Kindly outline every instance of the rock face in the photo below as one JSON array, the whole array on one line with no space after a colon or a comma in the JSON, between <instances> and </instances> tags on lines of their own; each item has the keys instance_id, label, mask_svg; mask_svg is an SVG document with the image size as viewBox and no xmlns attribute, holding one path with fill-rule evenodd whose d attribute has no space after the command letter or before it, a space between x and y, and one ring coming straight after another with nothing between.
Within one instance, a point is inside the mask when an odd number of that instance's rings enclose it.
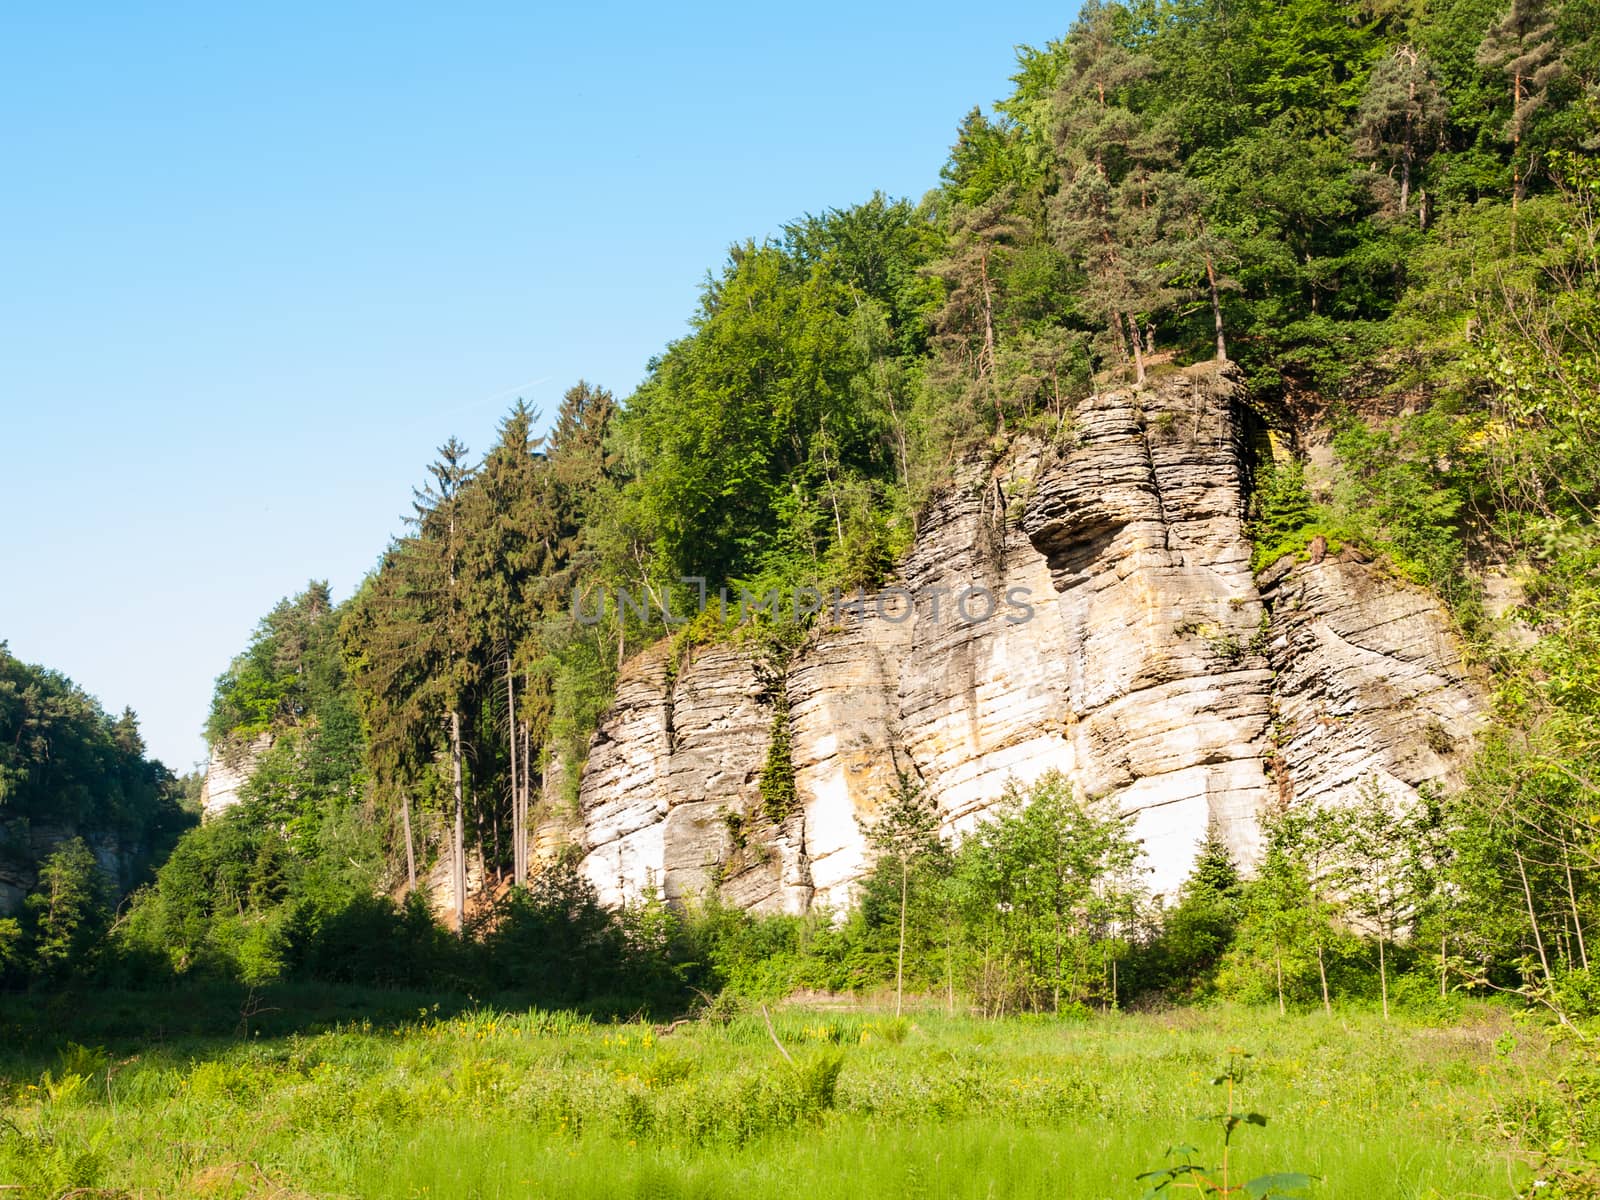
<instances>
[{"instance_id":1,"label":"rock face","mask_svg":"<svg viewBox=\"0 0 1600 1200\"><path fill-rule=\"evenodd\" d=\"M206 821L212 819L239 803L242 798L241 792L261 755L272 745L271 735L263 733L251 742L227 742L212 748L201 790L202 817Z\"/></svg>"},{"instance_id":2,"label":"rock face","mask_svg":"<svg viewBox=\"0 0 1600 1200\"><path fill-rule=\"evenodd\" d=\"M1262 590L1272 609L1268 653L1275 672L1278 729L1278 771L1288 799L1315 804L1335 804L1359 787L1375 785L1404 800L1425 784L1456 785L1483 720L1486 698L1467 674L1460 647L1438 603L1425 593L1398 583L1348 556L1314 565L1282 562L1262 577Z\"/></svg>"},{"instance_id":3,"label":"rock face","mask_svg":"<svg viewBox=\"0 0 1600 1200\"><path fill-rule=\"evenodd\" d=\"M798 812L762 822L760 779L767 760L782 679L772 677L753 654L728 644L706 648L676 669L669 643L660 643L631 663L619 686L616 702L593 740L579 790L582 845L588 850L582 868L607 903L637 899L648 887L675 901L716 887L733 903L759 910L804 911L812 895L799 834L804 817ZM752 840L751 829L763 822L760 839Z\"/></svg>"},{"instance_id":4,"label":"rock face","mask_svg":"<svg viewBox=\"0 0 1600 1200\"><path fill-rule=\"evenodd\" d=\"M1249 861L1256 851L1257 817L1269 796L1262 768L1271 716L1271 675L1257 645L1264 609L1254 587L1243 523L1247 490L1245 416L1228 378L1213 372L1198 371L1144 394L1118 393L1098 397L1079 411L1076 445L1045 469L1023 523L1034 545L1048 557L1066 626L1067 722L1076 785L1089 796L1114 795L1123 809L1137 813L1157 890L1169 891L1186 874L1196 845L1214 821L1240 860Z\"/></svg>"},{"instance_id":5,"label":"rock face","mask_svg":"<svg viewBox=\"0 0 1600 1200\"><path fill-rule=\"evenodd\" d=\"M1207 365L1179 373L1154 386L1104 393L1079 405L1069 434L1052 446L1021 443L995 468L976 464L923 515L916 543L889 587L862 603L825 610L804 645L781 669L734 645L704 648L675 663L664 643L630 662L582 769L579 810L541 824L541 843L559 826L580 846L585 872L609 903L628 901L652 886L672 900L716 889L728 902L768 912L845 907L870 858L862 826L905 772L937 799L946 831L958 837L994 807L1008 786L1058 768L1086 795L1111 797L1136 819L1156 892L1172 892L1211 822L1244 863L1259 853L1259 815L1274 802L1339 803L1370 779L1400 793L1455 780L1485 707L1437 601L1349 558L1276 566L1257 583L1244 530L1253 421L1234 375ZM760 792L775 728L786 731L796 799L787 811L772 812Z\"/></svg>"},{"instance_id":6,"label":"rock face","mask_svg":"<svg viewBox=\"0 0 1600 1200\"><path fill-rule=\"evenodd\" d=\"M0 917L15 916L23 910L27 895L38 887L39 866L64 843L80 836L93 854L104 885L113 897L120 899L135 887L150 860L152 847L139 838L106 830L86 830L65 825L17 821L0 825Z\"/></svg>"}]
</instances>

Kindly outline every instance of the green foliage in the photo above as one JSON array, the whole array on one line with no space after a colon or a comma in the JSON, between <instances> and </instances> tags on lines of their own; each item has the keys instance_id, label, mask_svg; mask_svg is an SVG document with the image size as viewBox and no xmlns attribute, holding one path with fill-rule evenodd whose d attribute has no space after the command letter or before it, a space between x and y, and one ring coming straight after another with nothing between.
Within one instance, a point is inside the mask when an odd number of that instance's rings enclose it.
<instances>
[{"instance_id":1,"label":"green foliage","mask_svg":"<svg viewBox=\"0 0 1600 1200\"><path fill-rule=\"evenodd\" d=\"M980 1010L1074 1012L1149 992L1300 1002L1372 995L1370 935L1380 952L1377 986L1422 977L1422 943L1437 934L1445 983L1518 992L1564 1015L1590 1005L1584 930L1600 912L1589 783L1600 775L1600 546L1591 516L1600 502L1600 269L1591 93L1600 67L1587 0L1561 5L1445 0L1359 12L1333 0L1089 3L1063 39L1020 49L1012 94L961 122L939 189L918 205L881 196L790 222L775 241L741 241L707 282L694 320L625 402L581 381L566 394L547 437L536 412L518 400L480 461L452 438L429 467L408 529L344 606L319 582L273 608L217 683L207 735L226 754L260 740L241 807L185 837L126 915L96 970L147 979L218 977L256 987L312 978L516 989L550 1003L673 1006L697 989L770 997L798 987L914 989L975 997ZM1016 430L1064 443L1077 401L1174 360L1233 355L1274 425L1313 445L1307 425L1337 411L1333 471L1314 497L1300 461L1274 458L1258 472L1248 518L1256 565L1356 545L1450 602L1464 629L1487 640L1478 568L1506 563L1523 583L1524 648L1481 648L1498 669L1499 711L1473 772L1470 801L1419 816L1358 804L1338 822L1275 813L1262 863L1244 881L1214 833L1174 905L1157 915L1140 888L1139 849L1122 817L1053 776L1008 791L998 817L952 848L936 838L938 802L903 779L870 831L879 855L850 914L762 920L703 904L671 911L658 898L609 914L568 867L527 875L530 809L548 795L575 805L586 755L625 665L706 590L878 586L910 544L920 507L948 486L956 463L997 460ZM93 832L173 833L194 791L145 759L131 713L112 721L67 681L0 655L0 818L9 847L45 818ZM744 638L764 647L773 720L759 818L786 821L798 808L782 673L805 622L766 616L737 629L700 617L667 650L671 672L711 638ZM59 975L88 963L92 908L37 896L25 928L0 931L0 966ZM455 896L465 937L444 933L418 897L395 903L407 858L464 872L469 851L480 857L485 897ZM735 1097L741 1130L799 1111L792 1091L768 1080ZM624 588L649 611L589 611L571 601ZM629 1128L654 1129L662 1114L635 1098ZM1246 648L1221 637L1212 648L1236 661Z\"/></svg>"},{"instance_id":2,"label":"green foliage","mask_svg":"<svg viewBox=\"0 0 1600 1200\"><path fill-rule=\"evenodd\" d=\"M1190 998L1201 995L1211 986L1216 969L1233 943L1235 931L1241 919L1244 883L1233 857L1214 823L1200 846L1193 868L1179 891L1176 905L1161 914L1158 934L1130 965L1129 982L1134 988Z\"/></svg>"},{"instance_id":3,"label":"green foliage","mask_svg":"<svg viewBox=\"0 0 1600 1200\"><path fill-rule=\"evenodd\" d=\"M1442 411L1432 410L1387 429L1356 421L1348 422L1335 437L1334 446L1341 468L1335 499L1347 526L1361 531L1363 542L1384 554L1402 576L1428 586L1459 606L1469 605L1474 598L1472 582L1464 570L1465 552L1461 520L1472 456L1462 441L1464 430Z\"/></svg>"},{"instance_id":4,"label":"green foliage","mask_svg":"<svg viewBox=\"0 0 1600 1200\"><path fill-rule=\"evenodd\" d=\"M128 710L114 719L69 680L55 672L19 662L0 641L0 856L11 877L31 884L23 901L21 919L0 917L0 985L25 982L53 986L93 966L109 916L108 907L143 876L151 860L164 854L194 817L179 806L185 787L161 763L147 759L135 716ZM91 843L108 856L104 874Z\"/></svg>"},{"instance_id":5,"label":"green foliage","mask_svg":"<svg viewBox=\"0 0 1600 1200\"><path fill-rule=\"evenodd\" d=\"M591 887L571 867L559 866L536 873L527 888L513 889L502 904L484 920L482 947L494 987L528 996L532 1003L549 1006L584 1004L598 997L628 996L657 1003L671 1003L678 993L677 982L663 962L672 934L671 923L659 902L653 899L621 921L600 906ZM665 990L651 997L639 994L653 987Z\"/></svg>"},{"instance_id":6,"label":"green foliage","mask_svg":"<svg viewBox=\"0 0 1600 1200\"><path fill-rule=\"evenodd\" d=\"M1257 1003L1305 1002L1316 998L1319 980L1318 949L1332 938L1328 914L1314 887L1304 823L1293 814L1280 814L1266 825L1267 840L1263 857L1241 899L1241 917L1232 945L1223 958L1216 981L1222 994Z\"/></svg>"},{"instance_id":7,"label":"green foliage","mask_svg":"<svg viewBox=\"0 0 1600 1200\"><path fill-rule=\"evenodd\" d=\"M37 887L26 899L28 947L33 973L43 981L53 981L85 965L96 944L107 915L103 895L104 887L94 855L80 837L63 842L40 866Z\"/></svg>"},{"instance_id":8,"label":"green foliage","mask_svg":"<svg viewBox=\"0 0 1600 1200\"><path fill-rule=\"evenodd\" d=\"M953 887L968 934L982 951L984 965L976 986L979 1003L988 1011L1043 1007L1107 996L1109 962L1135 931L1140 898L1140 848L1124 817L1111 803L1078 799L1066 777L1049 771L1027 789L1009 784L995 819L979 826L962 844L953 863Z\"/></svg>"},{"instance_id":9,"label":"green foliage","mask_svg":"<svg viewBox=\"0 0 1600 1200\"><path fill-rule=\"evenodd\" d=\"M11 853L9 831L21 832L23 822L47 822L85 833L115 834L130 843L149 840L154 851L188 822L177 805L178 785L168 768L147 758L135 715L128 709L114 719L76 685L57 672L20 662L0 641L0 840Z\"/></svg>"},{"instance_id":10,"label":"green foliage","mask_svg":"<svg viewBox=\"0 0 1600 1200\"><path fill-rule=\"evenodd\" d=\"M759 780L759 789L763 816L771 822L780 823L792 815L797 805L787 702L776 706L771 726L769 745Z\"/></svg>"},{"instance_id":11,"label":"green foliage","mask_svg":"<svg viewBox=\"0 0 1600 1200\"><path fill-rule=\"evenodd\" d=\"M629 404L619 431L633 478L623 494L623 521L635 527L662 576L696 575L720 581L750 574L772 553L807 555L814 564L838 529L836 490L844 480L884 474L888 469L882 416L854 402L859 380L869 366L849 323L856 301L827 252L811 244L798 260L779 246L749 243L735 250L721 276L707 284L693 335L673 345Z\"/></svg>"},{"instance_id":12,"label":"green foliage","mask_svg":"<svg viewBox=\"0 0 1600 1200\"><path fill-rule=\"evenodd\" d=\"M1236 1111L1236 1089L1246 1076L1245 1064L1251 1055L1232 1049L1224 1072L1212 1080L1213 1086L1225 1087L1226 1111L1205 1119L1216 1124L1220 1132L1220 1165L1214 1166L1195 1161L1200 1152L1196 1147L1184 1145L1172 1147L1166 1152L1171 1165L1138 1175L1137 1180L1147 1182L1146 1199L1182 1191L1194 1191L1197 1195L1226 1197L1241 1194L1253 1200L1275 1197L1300 1196L1313 1182L1312 1176L1298 1172L1279 1172L1255 1177L1239 1183L1232 1182L1241 1173L1232 1159L1234 1135L1248 1126L1266 1128L1267 1117L1256 1111Z\"/></svg>"},{"instance_id":13,"label":"green foliage","mask_svg":"<svg viewBox=\"0 0 1600 1200\"><path fill-rule=\"evenodd\" d=\"M258 625L245 652L235 659L217 682L205 731L213 746L294 725L326 699L339 693L343 683L330 590L325 582L312 581L298 597L282 600Z\"/></svg>"},{"instance_id":14,"label":"green foliage","mask_svg":"<svg viewBox=\"0 0 1600 1200\"><path fill-rule=\"evenodd\" d=\"M1337 552L1341 547L1326 509L1314 502L1307 486L1303 464L1297 459L1269 460L1258 470L1251 502L1251 518L1247 529L1254 545L1252 566L1258 573L1288 554L1302 559L1315 538L1323 537L1326 552Z\"/></svg>"}]
</instances>

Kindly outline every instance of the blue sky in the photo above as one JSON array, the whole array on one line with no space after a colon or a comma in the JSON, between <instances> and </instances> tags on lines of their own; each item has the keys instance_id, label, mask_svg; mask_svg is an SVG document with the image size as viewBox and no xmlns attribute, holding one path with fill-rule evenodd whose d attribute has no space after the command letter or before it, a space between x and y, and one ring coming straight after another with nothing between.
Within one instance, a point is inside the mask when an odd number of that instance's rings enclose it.
<instances>
[{"instance_id":1,"label":"blue sky","mask_svg":"<svg viewBox=\"0 0 1600 1200\"><path fill-rule=\"evenodd\" d=\"M433 448L453 433L481 452L505 408L520 394L551 414L563 389L582 376L627 395L652 355L683 331L701 280L734 240L771 233L794 216L885 192L916 197L932 186L963 112L1006 93L1016 46L1061 35L1074 9L1056 4L873 6L830 2L791 6L471 5L10 5L0 25L0 446L8 498L0 579L0 635L18 656L65 671L114 711L133 706L154 752L179 771L195 765L212 682L268 607L315 577L347 596L396 530Z\"/></svg>"}]
</instances>

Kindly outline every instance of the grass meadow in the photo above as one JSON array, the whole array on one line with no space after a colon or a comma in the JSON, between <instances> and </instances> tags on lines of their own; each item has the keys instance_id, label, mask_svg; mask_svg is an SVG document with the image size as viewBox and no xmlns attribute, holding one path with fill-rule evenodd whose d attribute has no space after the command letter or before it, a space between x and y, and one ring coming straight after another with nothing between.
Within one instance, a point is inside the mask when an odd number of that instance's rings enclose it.
<instances>
[{"instance_id":1,"label":"grass meadow","mask_svg":"<svg viewBox=\"0 0 1600 1200\"><path fill-rule=\"evenodd\" d=\"M12 998L0 1012L0 1198L120 1197L645 1198L1139 1198L1138 1172L1160 1166L1169 1145L1192 1143L1208 1163L1219 1158L1219 1132L1199 1118L1223 1108L1223 1090L1212 1083L1234 1048L1250 1052L1238 1107L1267 1114L1266 1127L1241 1127L1231 1156L1234 1181L1278 1170L1313 1173L1312 1197L1502 1197L1577 1193L1533 1186L1543 1150L1580 1140L1583 1112L1573 1073L1579 1051L1491 1006L1468 1007L1444 1025L1364 1012L1298 1015L1238 1007L988 1021L915 1010L899 1020L870 1008L779 1008L768 1025L759 1011L664 1029L643 1023L595 1023L582 1016L481 1006L449 1011L424 996L321 991L255 997L225 1032L207 997L98 996L86 1006Z\"/></svg>"}]
</instances>

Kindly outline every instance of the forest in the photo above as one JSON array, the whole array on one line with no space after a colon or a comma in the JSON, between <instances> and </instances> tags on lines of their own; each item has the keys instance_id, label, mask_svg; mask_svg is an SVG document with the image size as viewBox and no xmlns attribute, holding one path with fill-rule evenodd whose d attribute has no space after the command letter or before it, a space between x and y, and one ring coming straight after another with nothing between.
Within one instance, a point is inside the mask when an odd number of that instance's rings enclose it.
<instances>
[{"instance_id":1,"label":"forest","mask_svg":"<svg viewBox=\"0 0 1600 1200\"><path fill-rule=\"evenodd\" d=\"M1447 1022L1487 999L1583 1040L1600 1006L1585 943L1600 914L1600 846L1594 804L1600 749L1600 13L1594 0L1137 0L1089 2L1060 40L1020 49L1008 96L961 119L937 186L917 201L875 195L736 243L706 281L686 334L663 349L631 396L576 382L550 419L519 400L481 454L450 437L420 472L406 526L347 600L315 580L276 606L217 680L206 734L216 760L261 745L238 807L196 823L197 786L146 760L132 713L113 720L61 676L0 657L0 852L17 853L31 822L78 830L30 865L33 892L0 927L0 983L27 998L92 990L225 995L225 1019L246 1025L264 997L335 984L572 1010L594 1020L749 1014L793 993L877 995L895 1014L930 1005L949 1020L1220 1004ZM905 773L866 832L878 858L850 912L760 917L715 902L602 907L570 856L534 857L530 832L550 806L572 806L589 741L630 656L666 637L677 662L697 646L736 640L779 662L807 637L807 621L779 607L742 621L710 609L670 630L648 611L697 612L698 581L760 593L881 585L958 468L1024 439L1070 439L1074 406L1107 386L1137 386L1206 359L1234 364L1281 452L1256 471L1248 525L1258 571L1321 544L1357 547L1387 571L1437 595L1493 689L1492 715L1462 789L1402 811L1376 791L1341 812L1270 811L1261 862L1237 863L1213 835L1177 896L1152 898L1126 821L1055 774L1009 790L995 819L955 845L938 835L937 800ZM1597 1078L1591 1065L1539 1142L1578 1196L1588 1108L1573 1097ZM763 820L781 820L795 785L779 738L762 775ZM140 849L127 880L109 881L89 847L111 834ZM1491 575L1519 582L1509 614L1486 602ZM1331 477L1307 469L1307 444L1331 436ZM584 613L585 597L642 597Z\"/></svg>"}]
</instances>

